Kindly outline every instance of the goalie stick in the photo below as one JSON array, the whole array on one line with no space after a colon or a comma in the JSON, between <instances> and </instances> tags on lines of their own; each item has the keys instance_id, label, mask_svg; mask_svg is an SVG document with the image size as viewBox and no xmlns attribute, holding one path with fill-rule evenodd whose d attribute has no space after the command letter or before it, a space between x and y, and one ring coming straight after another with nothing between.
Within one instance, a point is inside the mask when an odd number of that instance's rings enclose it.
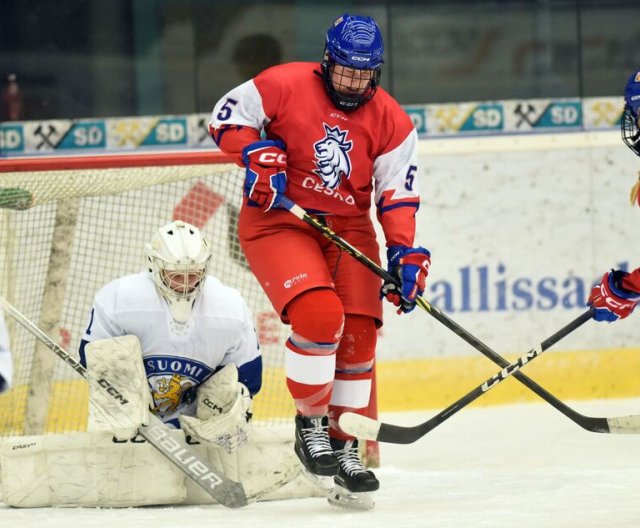
<instances>
[{"instance_id":1,"label":"goalie stick","mask_svg":"<svg viewBox=\"0 0 640 528\"><path fill-rule=\"evenodd\" d=\"M626 417L592 417L583 415L567 405L523 373L516 371L513 376L520 382L575 423L587 431L599 433L621 434L634 433L640 433L640 416ZM305 210L283 195L279 195L277 204L281 208L286 209L304 222L320 232L327 238L384 280L392 282L400 286L399 277L394 277L372 260L316 219L308 214ZM417 305L438 321L499 366L505 368L509 366L509 362L451 319L437 308L421 297L417 297Z\"/></svg>"},{"instance_id":2,"label":"goalie stick","mask_svg":"<svg viewBox=\"0 0 640 528\"><path fill-rule=\"evenodd\" d=\"M209 495L222 505L231 508L239 508L247 505L248 501L242 484L229 479L218 470L212 467L210 463L201 457L179 436L172 434L173 430L165 424L154 414L149 413L149 424L140 426L139 432L145 439ZM73 369L90 383L96 384L112 398L123 406L129 402L123 398L120 392L107 378L95 379L88 370L4 298L0 295L0 307Z\"/></svg>"}]
</instances>

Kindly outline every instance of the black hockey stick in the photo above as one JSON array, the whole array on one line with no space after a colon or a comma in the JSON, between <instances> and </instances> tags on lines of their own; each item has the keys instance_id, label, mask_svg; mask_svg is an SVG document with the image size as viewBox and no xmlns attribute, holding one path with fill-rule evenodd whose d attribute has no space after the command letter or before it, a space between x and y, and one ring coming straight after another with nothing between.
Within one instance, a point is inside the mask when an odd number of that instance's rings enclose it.
<instances>
[{"instance_id":1,"label":"black hockey stick","mask_svg":"<svg viewBox=\"0 0 640 528\"><path fill-rule=\"evenodd\" d=\"M515 372L514 377L520 382L581 427L587 431L601 433L640 433L640 416L636 418L626 417L617 418L591 417L579 413L564 403L533 380L521 372ZM311 216L303 209L285 196L279 195L278 206L288 210L301 220L320 232L339 247L384 280L392 282L399 286L399 279L391 275L376 263L315 218ZM509 362L451 319L437 308L421 297L417 297L418 306L495 363L503 368L509 366Z\"/></svg>"},{"instance_id":2,"label":"black hockey stick","mask_svg":"<svg viewBox=\"0 0 640 528\"><path fill-rule=\"evenodd\" d=\"M439 413L427 421L415 426L404 427L383 423L351 412L345 413L339 418L339 425L342 430L359 438L373 439L382 442L405 444L412 443L419 439L466 406L510 376L516 373L525 365L533 360L554 344L592 318L595 308L590 308L516 361L512 363Z\"/></svg>"},{"instance_id":3,"label":"black hockey stick","mask_svg":"<svg viewBox=\"0 0 640 528\"><path fill-rule=\"evenodd\" d=\"M242 484L229 479L194 451L181 436L173 434L174 431L153 414L149 413L149 424L140 426L139 432L149 443L157 449L171 462L208 494L225 507L236 508L248 505L248 501ZM129 402L122 398L121 392L108 380L103 378L95 379L88 370L4 298L0 295L0 307L79 374L89 382L97 385L119 404L125 405Z\"/></svg>"}]
</instances>

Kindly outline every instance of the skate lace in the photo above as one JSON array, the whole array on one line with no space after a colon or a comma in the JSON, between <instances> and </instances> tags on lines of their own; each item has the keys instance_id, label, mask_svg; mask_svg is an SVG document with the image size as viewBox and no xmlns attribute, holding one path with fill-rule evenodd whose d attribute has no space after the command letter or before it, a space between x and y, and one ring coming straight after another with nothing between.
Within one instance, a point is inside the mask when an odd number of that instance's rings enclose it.
<instances>
[{"instance_id":1,"label":"skate lace","mask_svg":"<svg viewBox=\"0 0 640 528\"><path fill-rule=\"evenodd\" d=\"M350 446L348 442L343 449L336 452L339 462L343 469L348 475L352 476L356 474L363 473L367 471L360 459L357 448Z\"/></svg>"},{"instance_id":2,"label":"skate lace","mask_svg":"<svg viewBox=\"0 0 640 528\"><path fill-rule=\"evenodd\" d=\"M315 457L327 454L332 455L333 451L330 444L326 426L317 425L317 426L301 429L305 437L305 442L310 454Z\"/></svg>"}]
</instances>

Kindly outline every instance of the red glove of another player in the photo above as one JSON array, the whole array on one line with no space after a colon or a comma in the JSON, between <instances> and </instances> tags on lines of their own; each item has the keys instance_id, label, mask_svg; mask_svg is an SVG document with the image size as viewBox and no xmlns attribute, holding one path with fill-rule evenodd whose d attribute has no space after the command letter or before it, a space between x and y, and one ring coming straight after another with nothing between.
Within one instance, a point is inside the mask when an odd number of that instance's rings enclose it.
<instances>
[{"instance_id":1,"label":"red glove of another player","mask_svg":"<svg viewBox=\"0 0 640 528\"><path fill-rule=\"evenodd\" d=\"M601 322L613 322L619 319L623 319L630 315L633 311L640 298L640 293L622 289L620 285L623 278L628 274L621 270L612 270L604 274L600 283L595 286L592 290L588 300L588 305L595 308L594 319Z\"/></svg>"},{"instance_id":2,"label":"red glove of another player","mask_svg":"<svg viewBox=\"0 0 640 528\"><path fill-rule=\"evenodd\" d=\"M277 205L277 195L286 191L286 177L287 157L284 144L280 141L265 140L252 143L243 149L243 161L246 167L246 173L244 187L244 195L249 198L248 205L261 208L265 212Z\"/></svg>"}]
</instances>

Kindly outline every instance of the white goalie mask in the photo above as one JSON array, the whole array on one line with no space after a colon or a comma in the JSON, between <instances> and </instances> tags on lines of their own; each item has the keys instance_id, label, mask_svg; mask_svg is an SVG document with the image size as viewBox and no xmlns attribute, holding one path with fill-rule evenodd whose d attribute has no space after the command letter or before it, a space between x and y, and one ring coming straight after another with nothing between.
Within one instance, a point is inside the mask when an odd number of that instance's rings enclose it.
<instances>
[{"instance_id":1,"label":"white goalie mask","mask_svg":"<svg viewBox=\"0 0 640 528\"><path fill-rule=\"evenodd\" d=\"M145 247L148 270L157 289L168 304L174 321L180 326L184 326L190 318L193 306L203 287L211 258L211 251L207 241L195 226L181 221L174 221L160 228Z\"/></svg>"}]
</instances>

